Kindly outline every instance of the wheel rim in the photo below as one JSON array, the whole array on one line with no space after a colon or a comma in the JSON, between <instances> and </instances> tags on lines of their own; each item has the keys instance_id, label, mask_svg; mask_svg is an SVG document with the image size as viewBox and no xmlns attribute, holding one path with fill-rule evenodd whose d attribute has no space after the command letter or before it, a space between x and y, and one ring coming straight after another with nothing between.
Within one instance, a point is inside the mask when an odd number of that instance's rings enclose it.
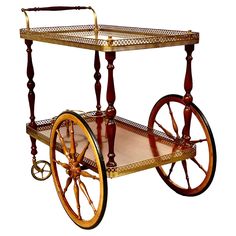
<instances>
[{"instance_id":1,"label":"wheel rim","mask_svg":"<svg viewBox=\"0 0 236 236\"><path fill-rule=\"evenodd\" d=\"M182 195L189 196L193 196L198 195L205 191L208 188L212 181L214 176L216 165L216 152L214 140L210 127L206 119L200 110L193 104L191 104L192 115L190 133L191 139L189 145L196 145L197 152L195 157L193 158L163 166L156 168L159 174L166 184L176 192ZM151 112L149 119L148 127L152 129L157 129L168 134L169 138L175 141L176 144L174 148L182 148L183 143L182 134L182 129L184 125L183 111L184 105L182 97L177 95L169 95L162 98L156 103ZM152 150L154 156L158 155L158 150L154 140L153 139L149 139Z\"/></svg>"},{"instance_id":2,"label":"wheel rim","mask_svg":"<svg viewBox=\"0 0 236 236\"><path fill-rule=\"evenodd\" d=\"M93 133L85 121L77 114L73 112L66 112L57 117L52 129L50 140L50 157L52 173L56 189L61 202L65 210L71 219L79 226L86 229L90 229L96 227L101 221L105 211L107 199L107 183L105 167L102 155ZM96 163L92 170L87 168L84 164L84 158L88 158L92 160ZM63 153L56 151L56 145L60 144Z\"/></svg>"}]
</instances>

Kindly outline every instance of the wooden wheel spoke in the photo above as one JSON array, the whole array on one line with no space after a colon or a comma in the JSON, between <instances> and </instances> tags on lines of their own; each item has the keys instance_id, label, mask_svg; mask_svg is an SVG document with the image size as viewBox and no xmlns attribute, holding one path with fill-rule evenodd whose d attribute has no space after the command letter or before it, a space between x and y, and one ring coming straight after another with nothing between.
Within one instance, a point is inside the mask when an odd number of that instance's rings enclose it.
<instances>
[{"instance_id":1,"label":"wooden wheel spoke","mask_svg":"<svg viewBox=\"0 0 236 236\"><path fill-rule=\"evenodd\" d=\"M88 191L84 183L80 180L79 181L79 185L81 189L81 190L85 196L87 198L88 202L93 210L94 212L95 215L96 213L96 208L95 208L92 200L90 196L89 195Z\"/></svg>"},{"instance_id":2,"label":"wooden wheel spoke","mask_svg":"<svg viewBox=\"0 0 236 236\"><path fill-rule=\"evenodd\" d=\"M185 174L186 180L187 181L188 189L191 189L190 182L189 178L188 173L187 163L185 159L184 161L183 159L182 164Z\"/></svg>"},{"instance_id":3,"label":"wooden wheel spoke","mask_svg":"<svg viewBox=\"0 0 236 236\"><path fill-rule=\"evenodd\" d=\"M174 140L175 140L175 138L173 134L162 126L162 125L155 120L155 122L164 132L168 137Z\"/></svg>"},{"instance_id":4,"label":"wooden wheel spoke","mask_svg":"<svg viewBox=\"0 0 236 236\"><path fill-rule=\"evenodd\" d=\"M76 163L77 165L82 161L89 146L89 141L82 151L77 157Z\"/></svg>"},{"instance_id":5,"label":"wooden wheel spoke","mask_svg":"<svg viewBox=\"0 0 236 236\"><path fill-rule=\"evenodd\" d=\"M74 132L74 126L72 120L70 123L70 153L72 158L75 158L76 147L75 143Z\"/></svg>"},{"instance_id":6,"label":"wooden wheel spoke","mask_svg":"<svg viewBox=\"0 0 236 236\"><path fill-rule=\"evenodd\" d=\"M72 181L72 178L70 177L68 177L66 183L66 185L63 191L63 195L65 195L66 191L67 193L68 188L70 185Z\"/></svg>"},{"instance_id":7,"label":"wooden wheel spoke","mask_svg":"<svg viewBox=\"0 0 236 236\"><path fill-rule=\"evenodd\" d=\"M56 163L60 165L64 168L68 170L70 169L70 167L67 163L63 163L59 161L57 161L55 160Z\"/></svg>"},{"instance_id":8,"label":"wooden wheel spoke","mask_svg":"<svg viewBox=\"0 0 236 236\"><path fill-rule=\"evenodd\" d=\"M84 177L86 177L94 179L99 180L99 177L98 177L87 172L88 171L81 170L81 175Z\"/></svg>"},{"instance_id":9,"label":"wooden wheel spoke","mask_svg":"<svg viewBox=\"0 0 236 236\"><path fill-rule=\"evenodd\" d=\"M80 207L79 196L79 189L78 185L76 181L76 179L74 179L74 193L77 207L78 215L78 219L82 219L80 211Z\"/></svg>"},{"instance_id":10,"label":"wooden wheel spoke","mask_svg":"<svg viewBox=\"0 0 236 236\"><path fill-rule=\"evenodd\" d=\"M66 120L65 122L66 132L66 136L69 137L70 137L70 133L69 128L70 124L69 120Z\"/></svg>"},{"instance_id":11,"label":"wooden wheel spoke","mask_svg":"<svg viewBox=\"0 0 236 236\"><path fill-rule=\"evenodd\" d=\"M201 139L197 140L191 140L190 143L193 144L204 142L208 141L206 140L208 139Z\"/></svg>"},{"instance_id":12,"label":"wooden wheel spoke","mask_svg":"<svg viewBox=\"0 0 236 236\"><path fill-rule=\"evenodd\" d=\"M171 166L169 170L168 176L167 176L169 180L170 178L170 176L176 163L177 162L173 162L171 165Z\"/></svg>"},{"instance_id":13,"label":"wooden wheel spoke","mask_svg":"<svg viewBox=\"0 0 236 236\"><path fill-rule=\"evenodd\" d=\"M207 172L203 167L196 159L194 156L193 158L189 158L203 171L207 176Z\"/></svg>"},{"instance_id":14,"label":"wooden wheel spoke","mask_svg":"<svg viewBox=\"0 0 236 236\"><path fill-rule=\"evenodd\" d=\"M176 134L176 137L179 138L180 138L178 131L178 126L173 114L173 112L171 108L169 101L167 104L169 111L169 115L170 113L173 128Z\"/></svg>"},{"instance_id":15,"label":"wooden wheel spoke","mask_svg":"<svg viewBox=\"0 0 236 236\"><path fill-rule=\"evenodd\" d=\"M68 150L65 143L64 139L61 134L59 129L56 130L56 131L59 137L60 143L61 141L62 149L64 154L68 159L69 160L70 159Z\"/></svg>"}]
</instances>

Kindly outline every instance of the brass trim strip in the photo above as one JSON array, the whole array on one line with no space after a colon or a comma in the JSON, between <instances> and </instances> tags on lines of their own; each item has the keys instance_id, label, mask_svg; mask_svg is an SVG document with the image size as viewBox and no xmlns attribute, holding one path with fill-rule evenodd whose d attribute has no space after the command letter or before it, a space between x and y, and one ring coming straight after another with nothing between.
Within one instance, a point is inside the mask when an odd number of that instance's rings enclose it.
<instances>
[{"instance_id":1,"label":"brass trim strip","mask_svg":"<svg viewBox=\"0 0 236 236\"><path fill-rule=\"evenodd\" d=\"M107 168L107 177L112 178L118 177L134 173L148 169L176 162L184 160L195 157L196 155L196 146L193 146L195 147L189 149L183 150L178 150L178 151L171 154L166 155L157 157L152 157L149 159L143 161L130 164L129 165L112 168Z\"/></svg>"},{"instance_id":2,"label":"brass trim strip","mask_svg":"<svg viewBox=\"0 0 236 236\"><path fill-rule=\"evenodd\" d=\"M164 47L182 45L195 44L199 42L199 33L195 32L171 30L142 28L122 26L102 25L98 25L98 31L94 31L94 25L76 25L78 26L43 27L31 28L30 30L24 29L20 29L20 37L26 39L55 44L75 47L107 52L110 51L121 51L142 49ZM110 35L112 38L108 40Z\"/></svg>"}]
</instances>

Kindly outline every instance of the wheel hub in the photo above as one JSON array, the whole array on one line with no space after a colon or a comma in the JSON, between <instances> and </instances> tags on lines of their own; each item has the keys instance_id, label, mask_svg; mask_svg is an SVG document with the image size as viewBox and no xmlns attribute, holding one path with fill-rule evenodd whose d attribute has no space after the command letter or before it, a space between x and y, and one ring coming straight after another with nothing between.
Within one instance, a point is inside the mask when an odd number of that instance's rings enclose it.
<instances>
[{"instance_id":1,"label":"wheel hub","mask_svg":"<svg viewBox=\"0 0 236 236\"><path fill-rule=\"evenodd\" d=\"M69 162L68 169L67 168L66 172L71 178L76 179L78 178L76 177L80 177L81 173L81 168L79 164L78 164L76 160L75 162L72 158Z\"/></svg>"}]
</instances>

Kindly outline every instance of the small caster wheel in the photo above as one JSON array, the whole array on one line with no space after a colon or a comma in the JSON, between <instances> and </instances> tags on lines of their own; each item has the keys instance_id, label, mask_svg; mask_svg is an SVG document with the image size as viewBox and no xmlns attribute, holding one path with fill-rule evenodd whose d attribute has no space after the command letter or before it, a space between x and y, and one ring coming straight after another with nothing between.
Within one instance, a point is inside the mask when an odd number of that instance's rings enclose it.
<instances>
[{"instance_id":1,"label":"small caster wheel","mask_svg":"<svg viewBox=\"0 0 236 236\"><path fill-rule=\"evenodd\" d=\"M31 173L32 175L36 180L43 181L47 179L51 176L51 170L50 163L46 161L42 160L38 161L35 161L33 165L32 164Z\"/></svg>"}]
</instances>

